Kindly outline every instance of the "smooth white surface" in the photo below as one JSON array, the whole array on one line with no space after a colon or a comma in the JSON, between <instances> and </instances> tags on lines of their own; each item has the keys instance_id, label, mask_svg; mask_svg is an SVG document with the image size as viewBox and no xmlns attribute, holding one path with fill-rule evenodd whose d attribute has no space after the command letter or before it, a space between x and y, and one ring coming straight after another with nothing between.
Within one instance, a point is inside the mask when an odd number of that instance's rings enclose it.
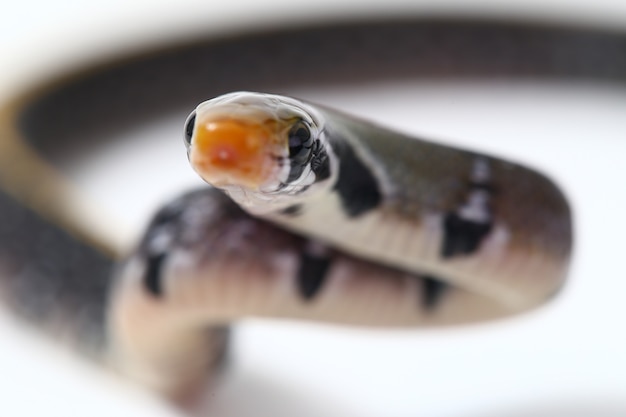
<instances>
[{"instance_id":1,"label":"smooth white surface","mask_svg":"<svg viewBox=\"0 0 626 417\"><path fill-rule=\"evenodd\" d=\"M443 417L586 416L609 417L626 415L626 338L622 329L626 312L622 238L626 231L626 195L624 158L626 154L626 88L561 85L442 85L417 83L397 85L389 84L353 91L293 91L296 95L327 103L401 129L513 158L540 168L563 186L575 209L577 242L570 282L556 301L530 314L493 324L454 329L401 332L372 332L293 323L247 322L236 331L232 367L222 385L213 390L201 415L229 417L250 416L330 416L335 417L416 416ZM20 57L3 69L0 94L17 86L9 81L20 79L25 83L37 77L33 63L51 63L50 71L61 70L65 62L55 62L53 55L88 59L90 39L97 45L114 44L127 33L154 33L157 26L198 25L202 19L214 19L217 31L233 21L254 21L239 2L208 6L209 2L137 2L120 9L122 2L109 0L87 3L62 1L51 3L35 2L12 5L13 14L2 14L3 56ZM22 332L12 320L0 317L0 415L30 416L111 415L154 416L177 415L172 409L79 360L36 335ZM188 168L180 140L181 119L164 120L162 125L130 133L144 149L148 139L154 150L149 159L137 160L132 148L110 149L74 167L85 189L99 200L109 202L111 214L128 224L129 237L137 233L152 208L186 186L200 183ZM586 3L555 2L542 6L537 2L515 2L516 10L531 14L563 12L565 20L584 16L616 25L626 20L622 2ZM259 21L270 22L285 13L297 14L291 2L274 1L261 7L246 2L248 10L257 11ZM320 7L305 3L301 9L318 15L332 14L329 10L345 10L349 2L324 2ZM428 9L476 8L476 2L446 2L411 5ZM76 44L61 48L54 40L71 38L79 34ZM112 157L116 162L115 173L108 169ZM113 21L120 22L119 31L110 28ZM374 11L382 6L363 6Z\"/></svg>"}]
</instances>

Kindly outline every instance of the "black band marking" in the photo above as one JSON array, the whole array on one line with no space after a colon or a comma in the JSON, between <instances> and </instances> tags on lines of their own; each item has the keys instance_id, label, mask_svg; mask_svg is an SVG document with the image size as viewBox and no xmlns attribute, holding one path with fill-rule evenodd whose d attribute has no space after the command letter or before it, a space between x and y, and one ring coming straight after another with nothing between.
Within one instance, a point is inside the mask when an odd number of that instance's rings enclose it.
<instances>
[{"instance_id":1,"label":"black band marking","mask_svg":"<svg viewBox=\"0 0 626 417\"><path fill-rule=\"evenodd\" d=\"M457 255L467 255L477 250L483 238L488 235L492 228L492 223L479 223L463 219L456 213L452 212L447 214L444 219L444 237L441 252L441 257L448 258Z\"/></svg>"},{"instance_id":2,"label":"black band marking","mask_svg":"<svg viewBox=\"0 0 626 417\"><path fill-rule=\"evenodd\" d=\"M329 257L309 254L306 250L302 252L299 267L297 274L297 282L299 294L305 301L311 301L321 288L325 280L329 268L331 264L331 260Z\"/></svg>"},{"instance_id":3,"label":"black band marking","mask_svg":"<svg viewBox=\"0 0 626 417\"><path fill-rule=\"evenodd\" d=\"M421 279L423 280L421 304L425 310L430 311L434 310L438 305L441 302L442 296L448 289L448 284L442 281L429 276L425 276Z\"/></svg>"},{"instance_id":4,"label":"black band marking","mask_svg":"<svg viewBox=\"0 0 626 417\"><path fill-rule=\"evenodd\" d=\"M375 208L380 205L382 198L377 180L372 173L359 158L355 153L349 144L342 144L336 147L336 153L339 159L339 174L337 182L334 188L338 192L343 208L349 217L356 217L365 213Z\"/></svg>"},{"instance_id":5,"label":"black band marking","mask_svg":"<svg viewBox=\"0 0 626 417\"><path fill-rule=\"evenodd\" d=\"M471 177L468 183L468 192L465 203L455 211L447 213L443 222L444 237L441 249L441 257L447 258L457 255L466 255L475 252L479 247L481 242L492 230L493 222L492 201L496 188L490 181L490 169L489 162L483 158L477 157L473 166Z\"/></svg>"},{"instance_id":6,"label":"black band marking","mask_svg":"<svg viewBox=\"0 0 626 417\"><path fill-rule=\"evenodd\" d=\"M182 219L183 214L187 205L187 198L180 198L168 204L157 212L150 223L144 236L140 244L139 253L145 263L145 272L142 280L145 289L154 296L159 298L163 296L162 277L162 268L167 256L168 251L176 240L183 224ZM166 247L154 248L154 242L164 238L167 237L169 242Z\"/></svg>"},{"instance_id":7,"label":"black band marking","mask_svg":"<svg viewBox=\"0 0 626 417\"><path fill-rule=\"evenodd\" d=\"M163 291L161 279L162 266L166 258L166 253L160 253L158 254L149 256L146 260L146 269L143 281L145 288L154 296L159 298L163 295Z\"/></svg>"}]
</instances>

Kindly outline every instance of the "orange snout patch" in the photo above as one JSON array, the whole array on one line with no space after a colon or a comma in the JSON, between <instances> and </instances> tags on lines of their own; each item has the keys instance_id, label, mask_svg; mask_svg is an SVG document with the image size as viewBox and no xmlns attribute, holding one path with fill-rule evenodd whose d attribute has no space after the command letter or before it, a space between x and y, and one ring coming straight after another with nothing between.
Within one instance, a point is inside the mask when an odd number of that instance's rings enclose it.
<instances>
[{"instance_id":1,"label":"orange snout patch","mask_svg":"<svg viewBox=\"0 0 626 417\"><path fill-rule=\"evenodd\" d=\"M190 155L191 163L201 176L208 182L216 186L225 185L239 185L251 188L257 188L267 179L268 165L268 147L271 143L272 133L268 125L226 118L226 119L213 120L198 124L194 138Z\"/></svg>"}]
</instances>

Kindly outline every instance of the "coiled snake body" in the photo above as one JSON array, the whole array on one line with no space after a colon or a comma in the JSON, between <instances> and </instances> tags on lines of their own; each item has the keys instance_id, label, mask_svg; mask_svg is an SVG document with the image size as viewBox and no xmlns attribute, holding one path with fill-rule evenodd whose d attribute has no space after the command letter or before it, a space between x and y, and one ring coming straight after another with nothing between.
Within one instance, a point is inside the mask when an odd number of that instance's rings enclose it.
<instances>
[{"instance_id":1,"label":"coiled snake body","mask_svg":"<svg viewBox=\"0 0 626 417\"><path fill-rule=\"evenodd\" d=\"M50 329L62 328L96 357L168 393L179 393L197 385L218 362L227 337L226 324L250 314L382 326L435 325L488 319L518 312L541 303L558 289L565 275L571 242L570 216L567 204L553 184L531 170L490 157L417 141L407 147L407 138L370 125L320 106L322 120L315 152L326 151L329 167L298 153L309 138L290 128L307 117L286 118L287 134L274 143L284 163L274 170L217 177L217 187L227 188L243 178L243 189L228 188L228 194L250 211L305 235L301 237L250 215L218 191L210 188L181 197L157 213L136 251L123 259L89 227L79 222L66 202L72 192L57 162L59 155L89 138L194 105L205 98L237 90L278 91L297 85L424 77L534 77L623 82L626 74L626 38L623 33L524 24L436 19L339 24L193 43L94 69L52 82L7 104L1 113L0 214L4 219L0 236L0 273L3 279L3 300L24 316ZM246 203L255 187L278 185L288 198L306 188L295 200L287 199L267 210ZM208 120L199 107L191 134ZM301 147L290 153L289 135L301 139ZM190 158L196 169L200 166L191 141ZM320 188L326 197L310 197ZM352 194L352 185L364 187Z\"/></svg>"}]
</instances>

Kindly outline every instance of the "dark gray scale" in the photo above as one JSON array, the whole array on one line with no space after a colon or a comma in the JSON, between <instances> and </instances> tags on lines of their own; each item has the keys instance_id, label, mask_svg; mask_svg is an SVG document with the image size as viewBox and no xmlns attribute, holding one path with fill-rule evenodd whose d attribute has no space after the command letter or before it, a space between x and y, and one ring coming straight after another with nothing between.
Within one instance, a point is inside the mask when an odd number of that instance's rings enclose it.
<instances>
[{"instance_id":1,"label":"dark gray scale","mask_svg":"<svg viewBox=\"0 0 626 417\"><path fill-rule=\"evenodd\" d=\"M300 256L300 260L296 278L297 286L299 294L304 300L309 301L313 299L320 291L326 279L332 260L330 256L326 254L313 253L305 247Z\"/></svg>"},{"instance_id":2,"label":"dark gray scale","mask_svg":"<svg viewBox=\"0 0 626 417\"><path fill-rule=\"evenodd\" d=\"M430 276L425 276L421 278L422 280L421 304L425 311L432 311L441 303L442 297L450 286L442 281Z\"/></svg>"},{"instance_id":3,"label":"dark gray scale","mask_svg":"<svg viewBox=\"0 0 626 417\"><path fill-rule=\"evenodd\" d=\"M312 157L310 162L312 170L316 177L316 181L321 181L325 180L329 178L331 174L330 169L330 163L327 152L321 144L319 140L315 140L312 152Z\"/></svg>"},{"instance_id":4,"label":"dark gray scale","mask_svg":"<svg viewBox=\"0 0 626 417\"><path fill-rule=\"evenodd\" d=\"M381 204L382 196L378 182L370 170L365 164L356 154L350 145L344 141L343 143L333 143L333 149L339 160L339 174L334 189L338 194L344 211L350 217L356 217L376 208Z\"/></svg>"},{"instance_id":5,"label":"dark gray scale","mask_svg":"<svg viewBox=\"0 0 626 417\"><path fill-rule=\"evenodd\" d=\"M311 135L310 129L303 120L299 120L293 125L288 134L289 153L290 167L290 171L287 179L287 183L290 183L300 178L305 168L311 159L314 145L314 141Z\"/></svg>"},{"instance_id":6,"label":"dark gray scale","mask_svg":"<svg viewBox=\"0 0 626 417\"><path fill-rule=\"evenodd\" d=\"M288 135L290 170L286 183L291 183L301 177L307 165L310 165L312 171L315 175L315 181L321 181L330 177L330 163L328 158L328 154L318 139L313 139L309 126L304 121L300 120L293 125Z\"/></svg>"},{"instance_id":7,"label":"dark gray scale","mask_svg":"<svg viewBox=\"0 0 626 417\"><path fill-rule=\"evenodd\" d=\"M61 324L65 333L80 342L77 348L89 355L98 354L106 345L106 314L107 296L110 292L111 274L114 267L113 260L94 248L83 243L65 230L21 205L9 195L0 190L0 300L10 306L19 316L56 335Z\"/></svg>"}]
</instances>

